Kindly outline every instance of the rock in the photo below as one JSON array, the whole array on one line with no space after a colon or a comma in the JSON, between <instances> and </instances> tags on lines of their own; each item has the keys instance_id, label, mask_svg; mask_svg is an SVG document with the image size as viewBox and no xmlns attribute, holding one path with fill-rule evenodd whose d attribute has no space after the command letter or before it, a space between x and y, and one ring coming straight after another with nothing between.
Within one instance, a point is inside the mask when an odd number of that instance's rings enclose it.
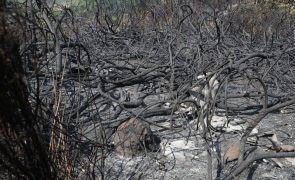
<instances>
[{"instance_id":1,"label":"rock","mask_svg":"<svg viewBox=\"0 0 295 180\"><path fill-rule=\"evenodd\" d=\"M295 158L290 157L286 157L288 158L285 158L287 162L291 164L293 166L295 166Z\"/></svg>"},{"instance_id":2,"label":"rock","mask_svg":"<svg viewBox=\"0 0 295 180\"><path fill-rule=\"evenodd\" d=\"M223 158L224 162L225 163L238 159L238 157L240 153L240 146L237 144L230 144L230 145L227 150Z\"/></svg>"},{"instance_id":3,"label":"rock","mask_svg":"<svg viewBox=\"0 0 295 180\"><path fill-rule=\"evenodd\" d=\"M284 158L271 158L272 161L276 166L281 168L284 167L284 162L283 164Z\"/></svg>"},{"instance_id":4,"label":"rock","mask_svg":"<svg viewBox=\"0 0 295 180\"><path fill-rule=\"evenodd\" d=\"M128 119L121 123L118 127L113 136L113 143L115 147L115 151L119 154L123 156L131 156L135 155L139 152L144 150L151 151L155 151L159 150L160 139L152 133L151 129L149 124L138 118L128 118Z\"/></svg>"},{"instance_id":5,"label":"rock","mask_svg":"<svg viewBox=\"0 0 295 180\"><path fill-rule=\"evenodd\" d=\"M295 151L295 147L291 145L281 145L281 151L288 152L290 152Z\"/></svg>"},{"instance_id":6,"label":"rock","mask_svg":"<svg viewBox=\"0 0 295 180\"><path fill-rule=\"evenodd\" d=\"M222 116L218 116L214 115L211 120L211 125L216 129L224 129L225 127L227 122L227 118Z\"/></svg>"},{"instance_id":7,"label":"rock","mask_svg":"<svg viewBox=\"0 0 295 180\"><path fill-rule=\"evenodd\" d=\"M229 124L227 128L226 127L225 132L229 132L227 133L232 132L238 132L243 130L245 128L243 126L239 125L234 126L234 125Z\"/></svg>"},{"instance_id":8,"label":"rock","mask_svg":"<svg viewBox=\"0 0 295 180\"><path fill-rule=\"evenodd\" d=\"M250 136L256 136L258 133L259 132L257 128L253 128L253 129L250 134Z\"/></svg>"},{"instance_id":9,"label":"rock","mask_svg":"<svg viewBox=\"0 0 295 180\"><path fill-rule=\"evenodd\" d=\"M280 151L281 149L282 142L278 140L277 135L275 134L273 134L271 138L268 139L272 142L272 148L277 151Z\"/></svg>"}]
</instances>

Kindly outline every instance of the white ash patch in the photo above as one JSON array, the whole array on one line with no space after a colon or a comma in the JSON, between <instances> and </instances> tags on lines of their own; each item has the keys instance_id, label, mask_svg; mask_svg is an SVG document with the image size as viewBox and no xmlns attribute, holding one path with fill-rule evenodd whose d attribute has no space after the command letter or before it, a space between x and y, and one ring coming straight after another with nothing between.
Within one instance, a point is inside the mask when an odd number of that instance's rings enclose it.
<instances>
[{"instance_id":1,"label":"white ash patch","mask_svg":"<svg viewBox=\"0 0 295 180\"><path fill-rule=\"evenodd\" d=\"M200 150L200 148L198 148L193 140L184 139L184 138L182 139L178 139L168 140L166 139L162 140L161 145L161 152L163 156L168 158L170 159L174 159L177 161L186 161L186 160L194 158L194 153L192 153L193 151Z\"/></svg>"}]
</instances>

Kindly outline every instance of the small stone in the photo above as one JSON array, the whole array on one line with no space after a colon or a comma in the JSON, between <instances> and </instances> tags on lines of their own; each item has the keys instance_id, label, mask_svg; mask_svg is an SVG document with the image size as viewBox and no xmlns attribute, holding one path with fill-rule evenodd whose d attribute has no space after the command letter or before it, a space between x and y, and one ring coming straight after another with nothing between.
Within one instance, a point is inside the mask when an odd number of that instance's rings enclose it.
<instances>
[{"instance_id":1,"label":"small stone","mask_svg":"<svg viewBox=\"0 0 295 180\"><path fill-rule=\"evenodd\" d=\"M290 152L295 151L295 147L291 145L281 145L281 151L288 152Z\"/></svg>"},{"instance_id":2,"label":"small stone","mask_svg":"<svg viewBox=\"0 0 295 180\"><path fill-rule=\"evenodd\" d=\"M224 160L224 164L225 163L236 160L237 159L238 159L240 152L240 148L238 144L230 144L230 145L225 154L223 160Z\"/></svg>"},{"instance_id":3,"label":"small stone","mask_svg":"<svg viewBox=\"0 0 295 180\"><path fill-rule=\"evenodd\" d=\"M152 132L148 123L138 118L129 118L120 124L117 129L113 136L113 141L115 148L116 152L120 155L125 156L130 156L134 155L139 152L137 151L149 150L154 151L159 149L160 139L152 133Z\"/></svg>"},{"instance_id":4,"label":"small stone","mask_svg":"<svg viewBox=\"0 0 295 180\"><path fill-rule=\"evenodd\" d=\"M290 157L286 157L288 158L285 158L287 162L288 162L293 166L295 166L295 158Z\"/></svg>"}]
</instances>

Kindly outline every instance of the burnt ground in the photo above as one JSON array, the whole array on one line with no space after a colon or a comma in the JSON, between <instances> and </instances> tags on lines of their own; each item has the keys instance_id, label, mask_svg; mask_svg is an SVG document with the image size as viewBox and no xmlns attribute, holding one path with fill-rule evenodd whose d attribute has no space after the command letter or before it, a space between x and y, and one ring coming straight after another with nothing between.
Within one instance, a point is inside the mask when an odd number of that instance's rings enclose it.
<instances>
[{"instance_id":1,"label":"burnt ground","mask_svg":"<svg viewBox=\"0 0 295 180\"><path fill-rule=\"evenodd\" d=\"M90 168L93 168L98 174L101 167L104 167L104 179L179 179L183 180L198 179L207 179L207 154L205 148L204 142L199 134L194 135L188 128L184 128L172 131L168 130L157 133L155 126L151 129L162 138L162 150L158 152L143 152L135 157L123 157L118 155L113 152L107 155L104 161L100 161L94 166L90 163ZM266 159L256 162L249 167L235 179L245 179L249 180L253 179L268 180L272 179L283 180L290 180L295 179L295 158L290 158L289 161L284 158L278 159ZM275 134L281 143L295 146L295 113L286 114L274 113L264 118L257 127L258 132L257 136L261 136L264 134ZM247 123L237 125L242 129L226 133L215 132L213 140L214 144L213 155L213 177L216 178L218 173L221 178L226 174L235 163L235 161L228 163L220 173L218 170L218 165L217 161L220 150L222 157L229 145L238 142ZM247 144L247 148L257 147L265 151L269 150L264 146L272 143L264 137L259 137L256 146L251 143ZM85 175L83 169L79 175L79 179L84 179ZM181 142L179 146L174 146L172 142ZM246 120L252 118L249 116L242 118ZM166 148L163 147L168 142Z\"/></svg>"}]
</instances>

